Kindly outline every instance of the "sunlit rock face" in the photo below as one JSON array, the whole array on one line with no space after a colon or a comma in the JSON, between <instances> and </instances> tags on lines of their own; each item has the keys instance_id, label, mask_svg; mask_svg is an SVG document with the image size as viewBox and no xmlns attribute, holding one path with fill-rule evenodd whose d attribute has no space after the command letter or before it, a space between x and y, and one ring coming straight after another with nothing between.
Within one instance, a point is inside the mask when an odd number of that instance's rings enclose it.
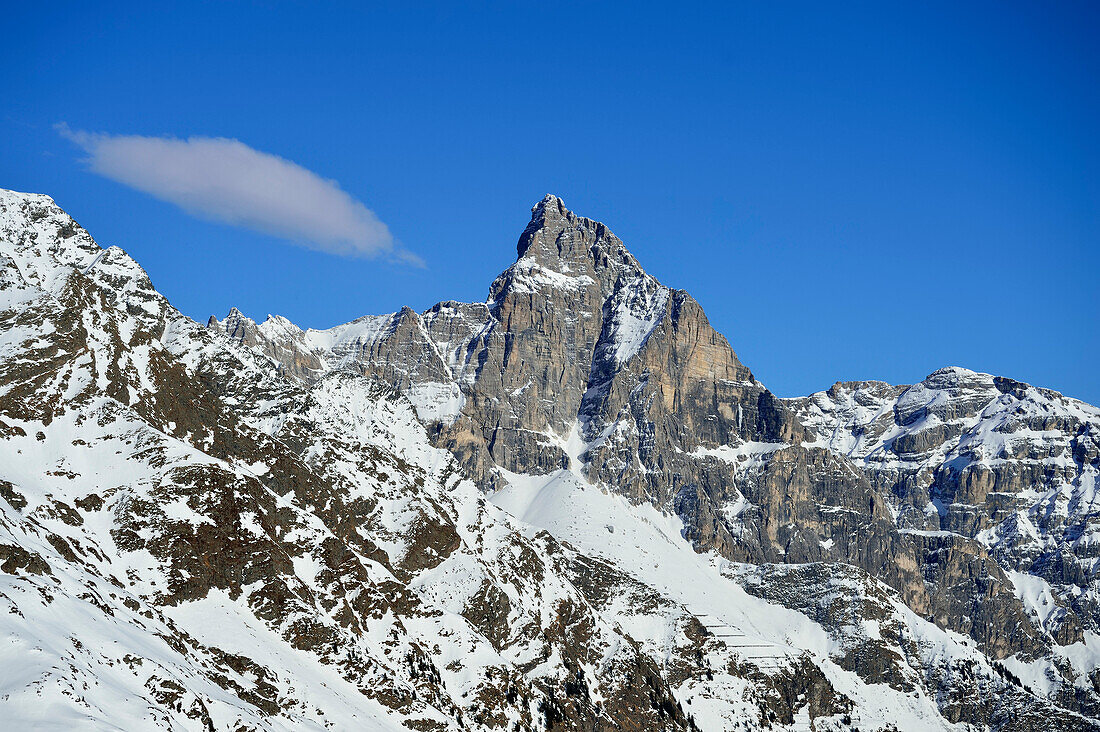
<instances>
[{"instance_id":1,"label":"sunlit rock face","mask_svg":"<svg viewBox=\"0 0 1100 732\"><path fill-rule=\"evenodd\" d=\"M801 399L778 399L754 378L690 296L656 282L605 225L573 214L553 195L537 203L517 245L517 262L493 281L485 303L442 302L420 314L407 308L323 330L303 330L275 314L258 323L237 310L201 326L173 309L137 263L118 248L103 249L48 197L3 191L0 198L0 596L7 673L0 683L0 720L13 730L65 724L92 729L666 730L785 729L1091 729L1100 710L1094 492L1100 434L1099 410L1049 391L961 369L942 369L915 386L849 382Z\"/></svg>"}]
</instances>

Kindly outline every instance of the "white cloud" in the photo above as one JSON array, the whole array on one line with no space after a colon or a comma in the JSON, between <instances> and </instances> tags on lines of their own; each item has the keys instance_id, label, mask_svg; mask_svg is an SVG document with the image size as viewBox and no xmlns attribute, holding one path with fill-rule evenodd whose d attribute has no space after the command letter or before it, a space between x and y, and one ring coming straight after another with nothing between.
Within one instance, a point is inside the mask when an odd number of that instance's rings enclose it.
<instances>
[{"instance_id":1,"label":"white cloud","mask_svg":"<svg viewBox=\"0 0 1100 732\"><path fill-rule=\"evenodd\" d=\"M324 178L284 158L256 150L235 139L196 137L186 139L93 133L70 129L66 124L58 124L57 131L90 154L86 161L92 171L128 186L174 204L195 216L258 231L319 250L345 256L381 257L422 267L422 260L396 243L387 226L367 207L340 188L336 181Z\"/></svg>"}]
</instances>

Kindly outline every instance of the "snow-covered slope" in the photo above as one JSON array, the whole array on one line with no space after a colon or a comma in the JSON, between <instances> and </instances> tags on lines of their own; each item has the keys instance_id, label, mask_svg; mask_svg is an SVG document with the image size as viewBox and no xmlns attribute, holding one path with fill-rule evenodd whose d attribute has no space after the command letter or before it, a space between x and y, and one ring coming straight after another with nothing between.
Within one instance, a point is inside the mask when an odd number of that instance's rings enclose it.
<instances>
[{"instance_id":1,"label":"snow-covered slope","mask_svg":"<svg viewBox=\"0 0 1100 732\"><path fill-rule=\"evenodd\" d=\"M572 215L556 197L541 201L521 242L517 264L495 281L487 303L442 303L420 315L407 309L322 331L304 331L276 316L258 324L236 311L203 327L171 308L138 265L118 248L102 249L47 197L0 191L0 604L4 604L0 718L6 728L159 729L857 729L1093 728L1096 635L1001 663L972 638L928 621L896 588L831 554L816 562L730 561L738 549L699 540L710 494L686 492L681 470L717 482L729 500L722 531L763 532L761 493L779 464L845 475L848 458L822 459L828 448L860 460L877 452L840 449L825 437L837 400L819 403L805 428L820 447L797 447L803 433L706 324L693 300L654 281L603 225ZM1048 605L1062 597L1021 564L1010 571L1023 604L1060 628ZM691 423L673 439L646 425ZM1084 424L1096 410L1074 402ZM1081 516L1083 493L1066 509ZM976 532L991 548L1009 544Z\"/></svg>"}]
</instances>

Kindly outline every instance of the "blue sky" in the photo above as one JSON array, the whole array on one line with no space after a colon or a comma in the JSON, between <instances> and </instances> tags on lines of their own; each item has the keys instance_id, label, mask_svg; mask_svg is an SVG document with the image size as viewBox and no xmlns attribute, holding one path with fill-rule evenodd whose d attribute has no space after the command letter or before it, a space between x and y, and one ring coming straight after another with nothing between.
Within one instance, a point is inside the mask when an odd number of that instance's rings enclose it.
<instances>
[{"instance_id":1,"label":"blue sky","mask_svg":"<svg viewBox=\"0 0 1100 732\"><path fill-rule=\"evenodd\" d=\"M237 306L257 319L277 312L304 326L323 327L408 305L421 310L442 299L482 300L493 277L510 264L532 203L551 191L579 213L605 221L662 283L690 291L760 380L785 397L825 388L837 380L876 378L907 384L946 364L1016 377L1100 404L1100 52L1100 11L1094 3L919 3L592 4L346 5L215 3L158 8L58 3L9 6L0 34L0 187L50 193L102 243L130 251L177 307L199 320ZM266 199L237 214L233 190L178 205L164 192L196 181L155 181L108 156L107 145L141 138L228 138L241 148L209 148L208 158L230 166L236 155L257 176L280 170L327 202L322 222ZM286 242L287 230L315 240L308 248ZM229 188L252 179L217 173ZM173 142L153 141L172 160Z\"/></svg>"}]
</instances>

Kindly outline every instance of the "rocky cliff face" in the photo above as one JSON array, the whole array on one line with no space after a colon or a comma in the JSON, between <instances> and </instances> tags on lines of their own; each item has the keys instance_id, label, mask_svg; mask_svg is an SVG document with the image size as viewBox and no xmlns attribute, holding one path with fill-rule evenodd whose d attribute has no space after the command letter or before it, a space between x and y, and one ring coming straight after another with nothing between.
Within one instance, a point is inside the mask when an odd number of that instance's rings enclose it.
<instances>
[{"instance_id":1,"label":"rocky cliff face","mask_svg":"<svg viewBox=\"0 0 1100 732\"><path fill-rule=\"evenodd\" d=\"M815 437L816 443L852 459L889 503L900 531L926 540L946 535L954 542L966 540L991 552L1003 572L995 575L1019 596L1039 637L1065 648L1098 631L1095 590L1099 520L1095 493L1096 477L1100 470L1100 410L1057 393L1008 379L949 367L912 386L894 387L872 381L836 384L830 390L790 402Z\"/></svg>"},{"instance_id":2,"label":"rocky cliff face","mask_svg":"<svg viewBox=\"0 0 1100 732\"><path fill-rule=\"evenodd\" d=\"M137 264L118 248L102 249L47 197L2 192L0 206L0 558L8 666L22 670L2 682L0 720L25 727L68 720L91 728L240 729L762 729L1097 728L1100 669L1091 533L1099 419L1097 409L1025 385L960 370L937 372L921 385L848 384L799 400L779 400L754 378L690 296L657 283L604 225L572 214L556 196L539 201L518 243L517 262L492 283L485 303L442 302L422 314L407 309L323 330L304 330L275 315L258 324L236 310L203 328L173 309Z\"/></svg>"}]
</instances>

